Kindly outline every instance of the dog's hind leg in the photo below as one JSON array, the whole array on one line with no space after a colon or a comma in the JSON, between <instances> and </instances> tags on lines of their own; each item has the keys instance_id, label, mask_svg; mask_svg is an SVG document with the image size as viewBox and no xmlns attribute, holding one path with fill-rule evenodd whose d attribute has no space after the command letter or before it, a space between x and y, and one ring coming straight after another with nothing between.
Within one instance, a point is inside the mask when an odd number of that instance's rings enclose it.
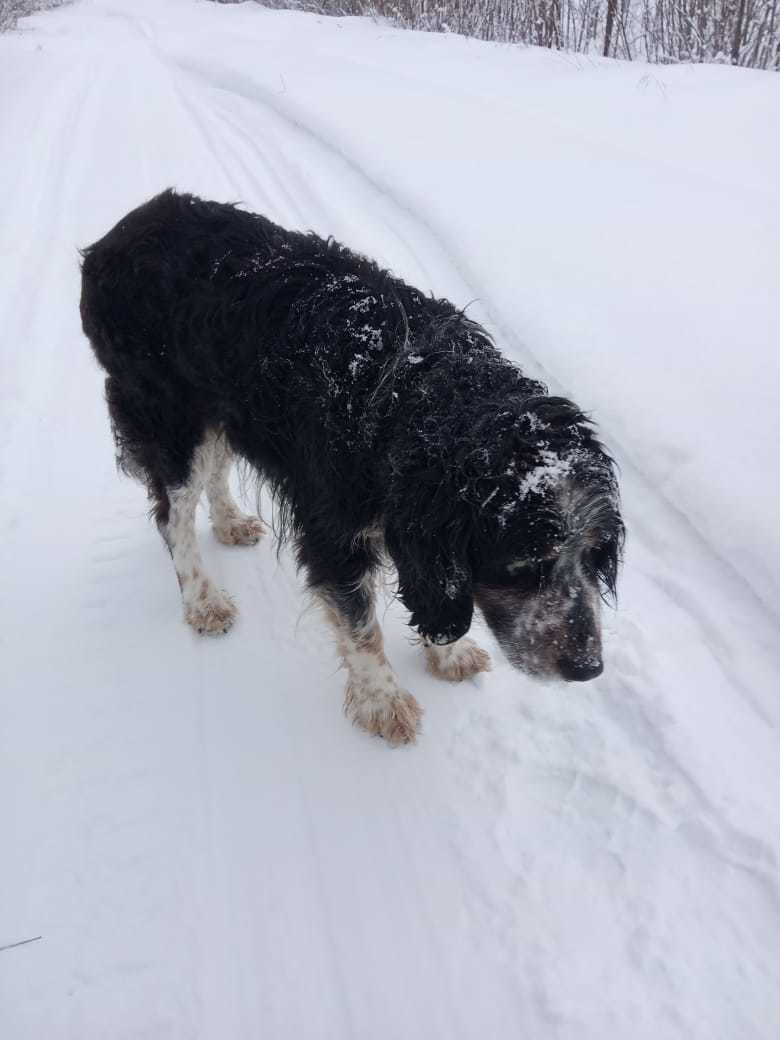
<instances>
[{"instance_id":1,"label":"dog's hind leg","mask_svg":"<svg viewBox=\"0 0 780 1040\"><path fill-rule=\"evenodd\" d=\"M322 569L316 567L305 543L299 546L300 557L309 570L309 585L321 601L336 634L340 653L348 673L344 708L347 715L354 723L371 734L383 737L393 746L415 742L423 711L413 696L401 687L385 655L381 629L376 618L373 570L373 561L361 552L339 559L338 550L325 554L321 545L315 558L317 563L328 562Z\"/></svg>"},{"instance_id":2,"label":"dog's hind leg","mask_svg":"<svg viewBox=\"0 0 780 1040\"><path fill-rule=\"evenodd\" d=\"M195 528L195 514L202 491L212 467L213 446L207 441L195 450L188 480L178 488L164 488L168 509L157 507L158 525L171 553L181 591L185 620L199 633L217 635L228 631L237 614L237 610L230 598L216 587L206 573L199 550ZM159 499L163 489L152 486L151 494Z\"/></svg>"},{"instance_id":3,"label":"dog's hind leg","mask_svg":"<svg viewBox=\"0 0 780 1040\"><path fill-rule=\"evenodd\" d=\"M176 409L182 395L176 387L127 380L126 385L113 376L106 380L106 397L117 447L118 463L124 471L145 483L154 506L153 511L158 527L171 553L181 591L186 622L201 633L219 634L228 630L238 612L229 598L217 589L205 573L195 534L195 514L203 488L217 468L214 433L204 433L193 411L184 405Z\"/></svg>"},{"instance_id":4,"label":"dog's hind leg","mask_svg":"<svg viewBox=\"0 0 780 1040\"><path fill-rule=\"evenodd\" d=\"M267 532L261 518L243 514L231 495L228 480L232 458L231 452L224 435L209 433L211 449L211 468L206 480L206 492L209 504L209 513L214 534L221 543L228 545L254 545Z\"/></svg>"}]
</instances>

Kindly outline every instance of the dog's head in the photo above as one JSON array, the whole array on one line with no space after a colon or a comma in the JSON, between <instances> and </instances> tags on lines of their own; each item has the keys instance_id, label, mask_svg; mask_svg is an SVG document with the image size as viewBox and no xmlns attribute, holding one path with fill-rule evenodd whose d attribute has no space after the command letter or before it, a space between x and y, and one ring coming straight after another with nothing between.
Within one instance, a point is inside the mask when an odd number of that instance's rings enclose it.
<instances>
[{"instance_id":1,"label":"dog's head","mask_svg":"<svg viewBox=\"0 0 780 1040\"><path fill-rule=\"evenodd\" d=\"M416 567L399 566L402 597L413 612L412 622L427 639L440 644L452 642L468 630L475 602L513 666L535 676L580 681L593 678L602 672L601 602L614 595L624 536L614 464L593 433L590 423L574 405L564 399L538 396L518 403L485 421L484 430L476 421L461 449L456 484L449 484L449 507L441 502L426 514L439 520L427 539L405 544L405 558L414 560Z\"/></svg>"},{"instance_id":2,"label":"dog's head","mask_svg":"<svg viewBox=\"0 0 780 1040\"><path fill-rule=\"evenodd\" d=\"M558 399L548 399L532 406L529 415L540 439L529 456L526 443L520 456L533 464L509 466L508 478L517 469L517 480L499 484L502 503L492 515L498 523L484 525L474 548L473 592L476 601L511 664L533 676L582 681L596 677L602 672L601 600L614 597L624 535L613 462L593 434L589 422L572 404Z\"/></svg>"},{"instance_id":3,"label":"dog's head","mask_svg":"<svg viewBox=\"0 0 780 1040\"><path fill-rule=\"evenodd\" d=\"M483 559L474 576L474 598L511 664L534 676L585 682L603 671L601 637L601 604L604 597L614 596L624 530L614 496L606 488L579 483L575 476L550 485L529 507L514 529L509 524L505 535ZM536 527L535 538L528 539L528 523Z\"/></svg>"}]
</instances>

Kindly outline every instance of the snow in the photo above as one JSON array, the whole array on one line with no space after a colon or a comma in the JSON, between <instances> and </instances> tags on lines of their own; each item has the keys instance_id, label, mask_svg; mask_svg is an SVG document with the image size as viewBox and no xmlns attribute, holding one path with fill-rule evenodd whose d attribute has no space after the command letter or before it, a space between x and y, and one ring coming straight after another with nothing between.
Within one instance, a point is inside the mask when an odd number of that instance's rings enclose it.
<instances>
[{"instance_id":1,"label":"snow","mask_svg":"<svg viewBox=\"0 0 780 1040\"><path fill-rule=\"evenodd\" d=\"M381 23L176 0L84 0L26 21L0 41L0 199L0 351L0 564L0 816L0 947L40 935L40 941L0 951L0 1033L9 1040L139 1038L498 1038L774 1038L780 1018L780 745L777 490L780 226L780 80L774 75L716 66L650 67L394 30ZM115 474L100 374L79 329L77 247L95 240L128 209L167 185L243 204L287 225L333 235L484 320L507 355L593 413L620 465L629 541L618 612L606 614L606 673L583 688L543 686L512 671L480 625L495 671L462 687L430 678L394 603L383 617L390 660L426 710L420 743L396 752L348 727L340 710L343 683L327 628L305 602L287 552L219 547L200 520L205 560L242 609L236 629L222 641L200 641L182 624L174 576L137 485Z\"/></svg>"}]
</instances>

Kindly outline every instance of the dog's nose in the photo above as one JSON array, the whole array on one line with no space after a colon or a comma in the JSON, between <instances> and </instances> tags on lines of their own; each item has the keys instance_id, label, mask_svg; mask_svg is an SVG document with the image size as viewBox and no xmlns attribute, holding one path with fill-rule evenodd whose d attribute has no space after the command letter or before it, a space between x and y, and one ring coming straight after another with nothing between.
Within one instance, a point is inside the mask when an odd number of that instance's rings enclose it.
<instances>
[{"instance_id":1,"label":"dog's nose","mask_svg":"<svg viewBox=\"0 0 780 1040\"><path fill-rule=\"evenodd\" d=\"M603 670L603 661L599 658L586 657L580 660L573 660L561 657L558 662L558 670L562 678L568 681L587 681L600 675Z\"/></svg>"}]
</instances>

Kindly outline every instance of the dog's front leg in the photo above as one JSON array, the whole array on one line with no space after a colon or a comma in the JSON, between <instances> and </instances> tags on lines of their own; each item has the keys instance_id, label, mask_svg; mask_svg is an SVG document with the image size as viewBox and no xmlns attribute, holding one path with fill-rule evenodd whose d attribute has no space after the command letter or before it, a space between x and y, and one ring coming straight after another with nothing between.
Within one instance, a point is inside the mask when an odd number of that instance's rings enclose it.
<instances>
[{"instance_id":1,"label":"dog's front leg","mask_svg":"<svg viewBox=\"0 0 780 1040\"><path fill-rule=\"evenodd\" d=\"M491 671L491 662L488 653L470 638L463 637L450 644L438 645L424 641L423 645L429 671L438 678L453 682L459 682L473 677L482 672Z\"/></svg>"},{"instance_id":2,"label":"dog's front leg","mask_svg":"<svg viewBox=\"0 0 780 1040\"><path fill-rule=\"evenodd\" d=\"M381 736L393 746L415 742L423 711L413 696L401 687L385 655L381 629L375 617L373 581L369 573L358 584L347 589L334 585L320 585L317 590L336 633L340 653L348 673L344 712L357 725L371 734Z\"/></svg>"},{"instance_id":3,"label":"dog's front leg","mask_svg":"<svg viewBox=\"0 0 780 1040\"><path fill-rule=\"evenodd\" d=\"M423 712L413 696L401 687L384 653L382 632L376 621L363 630L346 629L340 621L337 626L340 651L349 674L345 699L345 712L354 723L372 734L382 736L393 746L414 742Z\"/></svg>"}]
</instances>

